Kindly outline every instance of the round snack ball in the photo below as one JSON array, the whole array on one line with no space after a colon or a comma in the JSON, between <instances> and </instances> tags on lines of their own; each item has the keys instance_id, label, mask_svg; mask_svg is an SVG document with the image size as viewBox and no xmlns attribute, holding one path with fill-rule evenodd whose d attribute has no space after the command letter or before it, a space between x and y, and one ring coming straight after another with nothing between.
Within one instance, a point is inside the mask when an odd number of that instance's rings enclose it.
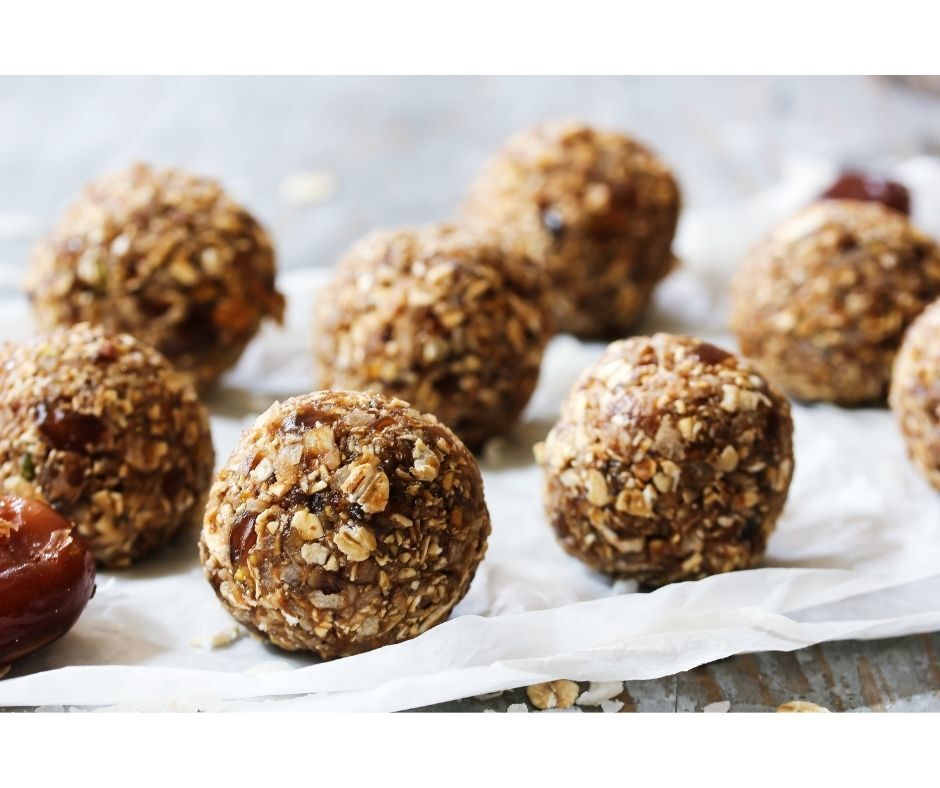
<instances>
[{"instance_id":1,"label":"round snack ball","mask_svg":"<svg viewBox=\"0 0 940 788\"><path fill-rule=\"evenodd\" d=\"M596 570L652 586L748 567L759 561L785 502L793 469L792 424L788 402L747 363L711 344L692 338L660 334L614 342L595 365L582 373L564 404L560 419L535 453L544 473L546 514L563 548Z\"/></svg>"},{"instance_id":2,"label":"round snack ball","mask_svg":"<svg viewBox=\"0 0 940 788\"><path fill-rule=\"evenodd\" d=\"M731 324L745 355L755 360L765 374L794 397L853 405L882 400L887 392L892 363L905 330L929 302L940 296L940 250L930 238L912 226L902 214L875 202L827 200L809 206L781 225L754 248L737 273L732 286Z\"/></svg>"},{"instance_id":3,"label":"round snack ball","mask_svg":"<svg viewBox=\"0 0 940 788\"><path fill-rule=\"evenodd\" d=\"M208 579L225 607L239 621L283 649L311 651L326 659L352 654L409 639L445 620L466 592L485 551L490 525L479 469L472 455L454 434L432 416L421 414L403 402L368 393L323 391L275 403L245 433L211 488L199 549Z\"/></svg>"},{"instance_id":4,"label":"round snack ball","mask_svg":"<svg viewBox=\"0 0 940 788\"><path fill-rule=\"evenodd\" d=\"M65 213L52 233L35 247L25 283L38 322L45 328L87 321L132 334L163 353L177 367L204 389L234 365L267 316L281 322L285 299L275 288L275 259L269 237L254 218L225 194L216 182L175 170L138 165L88 184L80 197Z\"/></svg>"},{"instance_id":5,"label":"round snack ball","mask_svg":"<svg viewBox=\"0 0 940 788\"><path fill-rule=\"evenodd\" d=\"M544 347L550 337L549 312L539 271L529 260L508 261L498 244L451 224L373 233L352 248L340 262L332 283L321 293L315 308L315 357L320 388L371 390L407 401L420 411L433 413L474 450L488 438L512 427L536 387Z\"/></svg>"},{"instance_id":6,"label":"round snack ball","mask_svg":"<svg viewBox=\"0 0 940 788\"><path fill-rule=\"evenodd\" d=\"M940 490L940 300L926 309L911 326L906 334L895 362L889 397L890 405L899 422L910 456L933 486Z\"/></svg>"},{"instance_id":7,"label":"round snack ball","mask_svg":"<svg viewBox=\"0 0 940 788\"><path fill-rule=\"evenodd\" d=\"M516 134L484 168L471 189L466 209L467 217L499 236L507 246L540 263L550 285L550 296L558 330L586 338L622 336L636 324L656 285L676 264L671 249L680 207L680 190L669 168L649 150L627 135L599 130L573 121L547 123Z\"/></svg>"},{"instance_id":8,"label":"round snack ball","mask_svg":"<svg viewBox=\"0 0 940 788\"><path fill-rule=\"evenodd\" d=\"M125 334L114 334L101 327L81 324L42 335L22 344L5 346L0 354L0 478L4 492L44 500L74 524L101 564L110 567L125 566L168 542L181 528L198 524L212 472L214 459L208 416L190 382L153 349Z\"/></svg>"}]
</instances>

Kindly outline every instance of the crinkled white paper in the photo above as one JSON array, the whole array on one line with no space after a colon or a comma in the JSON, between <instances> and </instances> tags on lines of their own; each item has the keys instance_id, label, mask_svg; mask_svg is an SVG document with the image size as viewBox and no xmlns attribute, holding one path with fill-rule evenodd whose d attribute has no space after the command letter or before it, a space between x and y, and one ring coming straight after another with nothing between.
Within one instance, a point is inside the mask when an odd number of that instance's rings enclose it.
<instances>
[{"instance_id":1,"label":"crinkled white paper","mask_svg":"<svg viewBox=\"0 0 940 788\"><path fill-rule=\"evenodd\" d=\"M75 628L59 642L15 666L0 686L0 706L34 706L207 709L398 710L558 678L605 681L657 678L739 652L794 649L826 640L891 636L940 629L940 498L913 469L889 411L796 406L796 473L788 503L763 568L674 585L644 595L592 573L561 552L542 516L539 474L532 463L531 446L546 434L575 375L600 354L602 347L559 336L550 346L539 387L522 423L506 440L493 443L481 458L493 527L489 550L468 595L448 621L413 641L325 664L276 650L236 631L201 574L193 534L186 534L169 549L131 571L100 574L97 593ZM724 329L727 278L756 237L817 193L833 173L823 162L794 161L779 186L740 205L685 213L677 246L685 265L662 286L644 329L693 333L734 348ZM323 271L285 274L280 283L291 301L286 329L266 329L212 402L214 438L221 463L241 431L269 402L311 389L309 308ZM914 188L915 221L940 236L940 160L918 159L900 164L896 171ZM17 339L30 331L24 302L0 303L0 338Z\"/></svg>"}]
</instances>

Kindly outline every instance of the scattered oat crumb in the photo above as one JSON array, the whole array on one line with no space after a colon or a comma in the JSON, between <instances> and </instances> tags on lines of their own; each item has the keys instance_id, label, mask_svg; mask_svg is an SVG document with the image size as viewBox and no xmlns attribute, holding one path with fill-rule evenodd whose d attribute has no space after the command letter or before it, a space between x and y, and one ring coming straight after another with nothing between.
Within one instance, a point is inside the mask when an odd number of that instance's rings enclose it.
<instances>
[{"instance_id":1,"label":"scattered oat crumb","mask_svg":"<svg viewBox=\"0 0 940 788\"><path fill-rule=\"evenodd\" d=\"M564 709L571 707L579 695L580 689L577 683L569 680L557 680L528 686L526 690L528 698L537 709L544 710L557 708Z\"/></svg>"},{"instance_id":2,"label":"scattered oat crumb","mask_svg":"<svg viewBox=\"0 0 940 788\"><path fill-rule=\"evenodd\" d=\"M612 700L622 693L623 689L623 682L617 681L613 682L591 682L588 688L576 699L576 704L582 706L599 706L605 701Z\"/></svg>"},{"instance_id":3,"label":"scattered oat crumb","mask_svg":"<svg viewBox=\"0 0 940 788\"><path fill-rule=\"evenodd\" d=\"M205 635L194 638L189 642L191 646L207 650L211 650L227 646L244 636L244 630L237 626L233 626L216 632L210 635Z\"/></svg>"},{"instance_id":4,"label":"scattered oat crumb","mask_svg":"<svg viewBox=\"0 0 940 788\"><path fill-rule=\"evenodd\" d=\"M484 445L482 453L483 462L488 465L499 465L504 461L509 447L509 441L503 436L497 436L487 441Z\"/></svg>"},{"instance_id":5,"label":"scattered oat crumb","mask_svg":"<svg viewBox=\"0 0 940 788\"><path fill-rule=\"evenodd\" d=\"M830 713L829 709L820 705L808 701L798 700L794 700L783 704L776 709L778 713L792 712L799 713Z\"/></svg>"},{"instance_id":6,"label":"scattered oat crumb","mask_svg":"<svg viewBox=\"0 0 940 788\"><path fill-rule=\"evenodd\" d=\"M515 703L508 706L506 710L507 713L528 713L529 710L527 705L523 703Z\"/></svg>"},{"instance_id":7,"label":"scattered oat crumb","mask_svg":"<svg viewBox=\"0 0 940 788\"><path fill-rule=\"evenodd\" d=\"M280 182L279 191L280 196L283 201L293 206L302 207L315 204L326 200L333 195L336 189L336 180L334 175L327 171L312 171L308 172L295 172L284 177Z\"/></svg>"},{"instance_id":8,"label":"scattered oat crumb","mask_svg":"<svg viewBox=\"0 0 940 788\"><path fill-rule=\"evenodd\" d=\"M600 707L603 713L617 713L624 707L624 703L622 701L614 699L608 699L600 702Z\"/></svg>"},{"instance_id":9,"label":"scattered oat crumb","mask_svg":"<svg viewBox=\"0 0 940 788\"><path fill-rule=\"evenodd\" d=\"M703 707L702 711L706 713L727 713L730 709L731 703L727 700L720 701L714 702L708 704Z\"/></svg>"}]
</instances>

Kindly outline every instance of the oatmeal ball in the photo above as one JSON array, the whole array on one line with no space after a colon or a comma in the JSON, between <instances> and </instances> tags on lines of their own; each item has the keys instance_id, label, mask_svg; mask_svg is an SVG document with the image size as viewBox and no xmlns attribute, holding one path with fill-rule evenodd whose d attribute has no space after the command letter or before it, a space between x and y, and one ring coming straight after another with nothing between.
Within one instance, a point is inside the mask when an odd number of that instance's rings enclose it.
<instances>
[{"instance_id":1,"label":"oatmeal ball","mask_svg":"<svg viewBox=\"0 0 940 788\"><path fill-rule=\"evenodd\" d=\"M646 587L748 567L760 560L784 503L793 471L792 424L788 401L746 362L702 340L663 334L613 342L598 362L582 374L564 403L560 420L535 452L544 473L546 514L563 548L595 569L615 577L636 579Z\"/></svg>"},{"instance_id":2,"label":"oatmeal ball","mask_svg":"<svg viewBox=\"0 0 940 788\"><path fill-rule=\"evenodd\" d=\"M537 382L543 351L550 336L548 307L539 271L529 260L508 261L500 246L455 226L439 225L422 228L375 232L353 247L340 262L332 283L320 295L316 306L315 353L319 384L322 388L369 390L406 400L421 411L433 413L475 450L489 437L510 429L525 406Z\"/></svg>"},{"instance_id":3,"label":"oatmeal ball","mask_svg":"<svg viewBox=\"0 0 940 788\"><path fill-rule=\"evenodd\" d=\"M903 215L876 202L825 200L805 209L779 227L754 248L733 280L731 326L737 335L744 354L755 360L765 374L794 397L805 400L824 400L851 406L884 399L893 360L906 328L930 301L940 296L940 250L930 238L912 226Z\"/></svg>"},{"instance_id":4,"label":"oatmeal ball","mask_svg":"<svg viewBox=\"0 0 940 788\"><path fill-rule=\"evenodd\" d=\"M484 554L490 526L479 470L473 457L456 436L432 416L420 414L401 401L370 393L321 391L273 404L246 432L211 488L199 550L208 578L224 606L239 621L286 650L310 650L327 659L356 653L412 638L444 620L465 593Z\"/></svg>"},{"instance_id":5,"label":"oatmeal ball","mask_svg":"<svg viewBox=\"0 0 940 788\"><path fill-rule=\"evenodd\" d=\"M468 218L495 233L510 247L539 262L549 283L552 306L559 330L587 338L621 336L633 328L657 283L673 268L675 261L671 248L680 206L679 188L669 168L647 148L624 134L598 130L573 121L544 124L517 134L489 161L471 189L466 209Z\"/></svg>"},{"instance_id":6,"label":"oatmeal ball","mask_svg":"<svg viewBox=\"0 0 940 788\"><path fill-rule=\"evenodd\" d=\"M46 328L86 321L133 335L159 350L179 369L204 388L233 366L266 317L282 320L285 299L274 288L275 260L269 237L255 219L240 206L233 202L216 182L175 170L138 165L88 184L79 199L67 210L52 233L34 248L25 285L39 323Z\"/></svg>"},{"instance_id":7,"label":"oatmeal ball","mask_svg":"<svg viewBox=\"0 0 940 788\"><path fill-rule=\"evenodd\" d=\"M101 564L110 567L123 567L169 541L182 527L198 525L211 477L214 457L207 414L191 384L156 351L126 334L115 334L99 326L80 324L70 328L62 328L19 345L5 345L0 352L0 484L3 492L46 501L63 516L72 521Z\"/></svg>"},{"instance_id":8,"label":"oatmeal ball","mask_svg":"<svg viewBox=\"0 0 940 788\"><path fill-rule=\"evenodd\" d=\"M937 301L920 315L907 332L895 362L889 397L891 407L897 417L911 457L933 486L940 489L940 301Z\"/></svg>"}]
</instances>

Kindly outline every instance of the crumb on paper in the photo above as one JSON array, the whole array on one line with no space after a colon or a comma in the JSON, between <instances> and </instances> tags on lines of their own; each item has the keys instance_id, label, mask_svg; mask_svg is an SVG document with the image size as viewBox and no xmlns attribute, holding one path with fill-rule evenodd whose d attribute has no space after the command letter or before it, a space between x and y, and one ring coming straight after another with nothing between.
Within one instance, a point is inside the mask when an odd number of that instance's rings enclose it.
<instances>
[{"instance_id":1,"label":"crumb on paper","mask_svg":"<svg viewBox=\"0 0 940 788\"><path fill-rule=\"evenodd\" d=\"M702 711L706 713L725 713L729 711L731 704L729 700L724 700L720 701L714 702L708 704L703 707Z\"/></svg>"},{"instance_id":2,"label":"crumb on paper","mask_svg":"<svg viewBox=\"0 0 940 788\"><path fill-rule=\"evenodd\" d=\"M199 636L194 638L190 641L190 645L196 648L200 648L206 650L212 650L225 647L233 643L243 637L245 632L241 627L234 626L223 629L211 634Z\"/></svg>"},{"instance_id":3,"label":"crumb on paper","mask_svg":"<svg viewBox=\"0 0 940 788\"><path fill-rule=\"evenodd\" d=\"M800 700L793 700L780 705L777 709L777 713L830 713L829 709L823 706L808 701Z\"/></svg>"},{"instance_id":4,"label":"crumb on paper","mask_svg":"<svg viewBox=\"0 0 940 788\"><path fill-rule=\"evenodd\" d=\"M528 713L529 711L528 706L523 703L515 703L509 705L506 710L507 713Z\"/></svg>"},{"instance_id":5,"label":"crumb on paper","mask_svg":"<svg viewBox=\"0 0 940 788\"><path fill-rule=\"evenodd\" d=\"M295 172L284 177L281 181L279 187L279 193L282 200L288 204L297 207L303 207L319 203L329 199L336 191L336 179L333 173L321 169L321 171Z\"/></svg>"},{"instance_id":6,"label":"crumb on paper","mask_svg":"<svg viewBox=\"0 0 940 788\"><path fill-rule=\"evenodd\" d=\"M580 694L575 702L580 706L600 706L606 701L610 701L614 699L623 692L623 681L615 681L613 682L591 682L587 690Z\"/></svg>"},{"instance_id":7,"label":"crumb on paper","mask_svg":"<svg viewBox=\"0 0 940 788\"><path fill-rule=\"evenodd\" d=\"M573 706L580 693L580 688L576 682L564 679L532 685L526 688L527 695L531 703L538 709L542 710L555 709L566 709Z\"/></svg>"},{"instance_id":8,"label":"crumb on paper","mask_svg":"<svg viewBox=\"0 0 940 788\"><path fill-rule=\"evenodd\" d=\"M614 699L602 700L600 706L603 713L615 713L620 712L624 705L622 701Z\"/></svg>"},{"instance_id":9,"label":"crumb on paper","mask_svg":"<svg viewBox=\"0 0 940 788\"><path fill-rule=\"evenodd\" d=\"M505 460L509 447L509 443L505 436L495 436L487 441L484 445L482 453L483 462L487 465L499 465Z\"/></svg>"}]
</instances>

